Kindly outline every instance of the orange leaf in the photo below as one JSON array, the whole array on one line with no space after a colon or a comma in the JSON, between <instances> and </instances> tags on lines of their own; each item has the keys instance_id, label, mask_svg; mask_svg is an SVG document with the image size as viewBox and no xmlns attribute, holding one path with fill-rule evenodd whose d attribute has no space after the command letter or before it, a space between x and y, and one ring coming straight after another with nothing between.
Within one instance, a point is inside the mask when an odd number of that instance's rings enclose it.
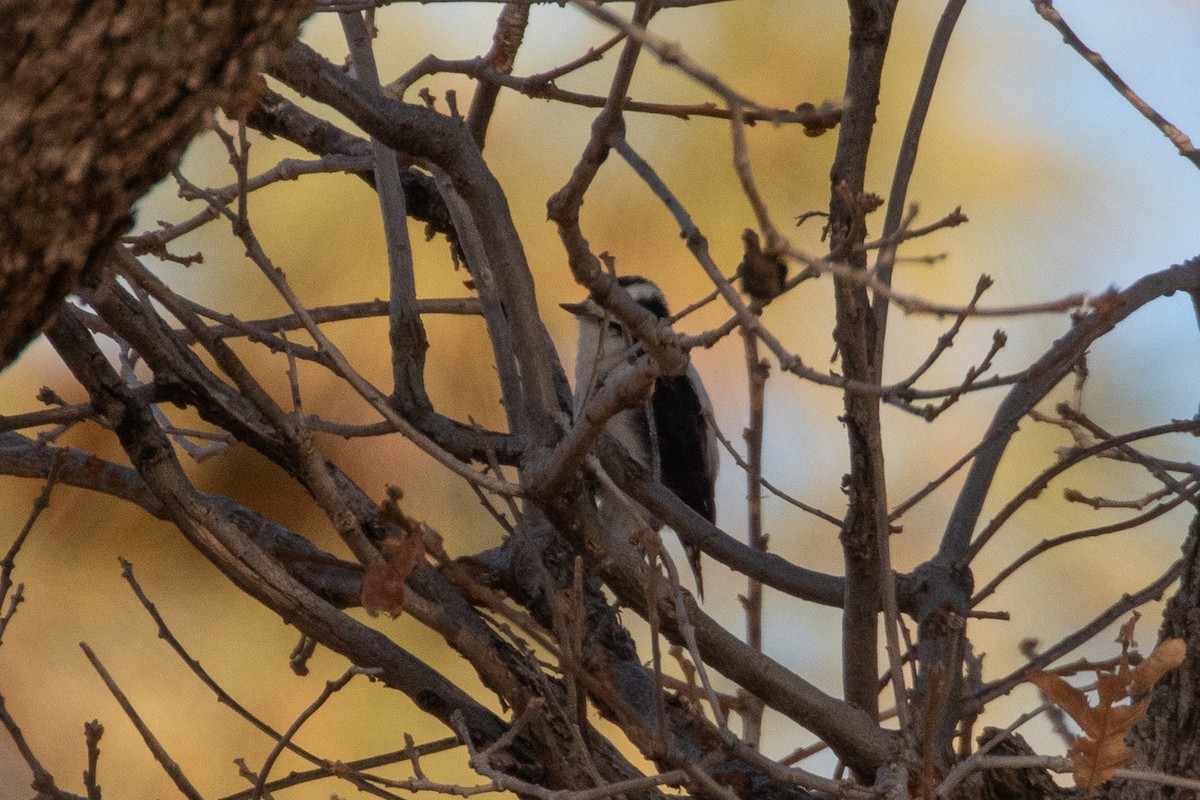
<instances>
[{"instance_id":1,"label":"orange leaf","mask_svg":"<svg viewBox=\"0 0 1200 800\"><path fill-rule=\"evenodd\" d=\"M423 541L419 533L403 537L390 537L379 545L386 561L368 566L363 579L360 594L360 603L373 616L383 611L394 618L402 614L405 594L405 581L418 562L424 559Z\"/></svg>"},{"instance_id":2,"label":"orange leaf","mask_svg":"<svg viewBox=\"0 0 1200 800\"><path fill-rule=\"evenodd\" d=\"M1133 672L1129 687L1130 695L1139 696L1150 691L1166 672L1176 668L1182 664L1187 654L1187 646L1182 639L1168 639L1158 644L1153 651Z\"/></svg>"},{"instance_id":3,"label":"orange leaf","mask_svg":"<svg viewBox=\"0 0 1200 800\"><path fill-rule=\"evenodd\" d=\"M1052 673L1034 672L1027 675L1027 680L1036 685L1057 705L1079 724L1086 736L1099 740L1123 735L1144 716L1148 708L1149 698L1129 706L1115 706L1109 705L1094 707L1090 705L1085 693L1071 686L1059 676Z\"/></svg>"},{"instance_id":4,"label":"orange leaf","mask_svg":"<svg viewBox=\"0 0 1200 800\"><path fill-rule=\"evenodd\" d=\"M1127 732L1145 716L1149 706L1150 698L1146 696L1143 700L1128 706L1115 706L1098 710L1096 715L1100 724L1093 730L1087 733L1098 740L1115 739L1122 739Z\"/></svg>"},{"instance_id":5,"label":"orange leaf","mask_svg":"<svg viewBox=\"0 0 1200 800\"><path fill-rule=\"evenodd\" d=\"M1115 770L1133 761L1134 753L1124 742L1124 737L1147 713L1150 703L1149 690L1166 672L1179 666L1185 659L1187 650L1183 641L1175 639L1165 640L1134 670L1128 664L1137 614L1121 628L1118 640L1123 648L1116 671L1097 671L1097 704L1092 706L1084 692L1071 686L1059 675L1046 672L1029 672L1025 678L1040 688L1044 694L1080 725L1085 734L1073 743L1068 753L1073 765L1073 774L1078 787L1087 790L1098 786L1111 778ZM1127 699L1133 701L1126 705L1115 705Z\"/></svg>"},{"instance_id":6,"label":"orange leaf","mask_svg":"<svg viewBox=\"0 0 1200 800\"><path fill-rule=\"evenodd\" d=\"M1061 677L1051 672L1030 672L1025 678L1035 685L1058 706L1069 715L1088 733L1097 727L1096 710L1092 708L1083 692L1071 686Z\"/></svg>"},{"instance_id":7,"label":"orange leaf","mask_svg":"<svg viewBox=\"0 0 1200 800\"><path fill-rule=\"evenodd\" d=\"M1134 752L1119 738L1097 742L1082 736L1073 744L1068 753L1073 765L1073 774L1077 787L1087 790L1098 786L1111 778L1116 769L1130 763L1134 757Z\"/></svg>"},{"instance_id":8,"label":"orange leaf","mask_svg":"<svg viewBox=\"0 0 1200 800\"><path fill-rule=\"evenodd\" d=\"M1098 706L1102 708L1110 707L1115 703L1124 699L1128 696L1127 687L1129 679L1127 675L1121 673L1099 672L1097 676Z\"/></svg>"}]
</instances>

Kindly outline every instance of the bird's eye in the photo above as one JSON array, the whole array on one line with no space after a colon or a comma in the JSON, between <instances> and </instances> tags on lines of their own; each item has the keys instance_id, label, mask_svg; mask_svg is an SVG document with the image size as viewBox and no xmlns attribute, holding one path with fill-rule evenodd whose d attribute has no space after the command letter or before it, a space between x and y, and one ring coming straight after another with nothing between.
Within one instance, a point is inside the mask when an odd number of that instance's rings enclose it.
<instances>
[{"instance_id":1,"label":"bird's eye","mask_svg":"<svg viewBox=\"0 0 1200 800\"><path fill-rule=\"evenodd\" d=\"M610 333L614 333L619 335L623 335L624 331L622 324L616 321L610 320L607 325L607 328Z\"/></svg>"}]
</instances>

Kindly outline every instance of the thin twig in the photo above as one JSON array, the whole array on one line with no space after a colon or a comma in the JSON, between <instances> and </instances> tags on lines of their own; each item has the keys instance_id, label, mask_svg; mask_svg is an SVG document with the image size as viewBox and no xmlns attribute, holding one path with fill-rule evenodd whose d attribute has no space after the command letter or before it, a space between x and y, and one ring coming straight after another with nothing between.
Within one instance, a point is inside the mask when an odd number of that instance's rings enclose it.
<instances>
[{"instance_id":1,"label":"thin twig","mask_svg":"<svg viewBox=\"0 0 1200 800\"><path fill-rule=\"evenodd\" d=\"M764 488L783 501L836 527L841 527L842 521L833 515L806 503L781 490L760 474L759 481ZM708 422L713 428L717 435L718 440L727 452L732 456L739 468L749 473L750 467L749 462L739 453L732 443L716 426L711 416L707 416Z\"/></svg>"},{"instance_id":2,"label":"thin twig","mask_svg":"<svg viewBox=\"0 0 1200 800\"><path fill-rule=\"evenodd\" d=\"M294 181L304 175L338 173L359 173L372 169L372 158L365 156L353 156L333 153L315 160L283 159L270 169L246 180L243 187L249 193L282 181ZM220 217L215 207L208 207L187 220L143 233L124 237L121 242L132 250L135 256L150 254L162 258L168 257L165 251L166 244L201 227L205 224ZM215 196L227 204L238 198L240 186L238 182L213 190ZM195 264L199 257L194 256L184 260Z\"/></svg>"},{"instance_id":3,"label":"thin twig","mask_svg":"<svg viewBox=\"0 0 1200 800\"><path fill-rule=\"evenodd\" d=\"M1169 139L1183 157L1200 167L1200 152L1186 135L1168 121L1128 86L1104 59L1100 54L1088 48L1069 26L1053 5L1051 0L1032 0L1035 9L1040 16L1056 28L1063 37L1065 43L1077 52L1103 76L1117 92Z\"/></svg>"},{"instance_id":4,"label":"thin twig","mask_svg":"<svg viewBox=\"0 0 1200 800\"><path fill-rule=\"evenodd\" d=\"M383 299L310 308L308 313L314 322L319 323L366 319L387 316L388 304ZM212 326L209 331L215 336L230 338L253 335L252 331L257 328L263 337L272 332L304 328L304 322L296 313L274 317ZM472 297L456 298L430 298L417 300L420 314L478 315L482 312L478 298ZM175 329L174 333L185 343L192 344L197 340L187 329ZM232 316L219 314L196 304L197 313L214 319Z\"/></svg>"},{"instance_id":5,"label":"thin twig","mask_svg":"<svg viewBox=\"0 0 1200 800\"><path fill-rule=\"evenodd\" d=\"M1127 444L1120 444L1115 448L1115 452L1102 454L1106 456L1119 457L1123 460L1142 466L1171 492L1180 493L1185 492L1185 487L1169 473L1178 470L1194 476L1200 473L1200 467L1190 463L1182 464L1149 457ZM1063 405L1059 409L1064 421L1073 426L1076 430L1086 430L1091 437L1104 441L1113 439L1113 435L1091 419L1080 410Z\"/></svg>"},{"instance_id":6,"label":"thin twig","mask_svg":"<svg viewBox=\"0 0 1200 800\"><path fill-rule=\"evenodd\" d=\"M936 489L943 485L975 456L981 445L976 444L942 473L931 481L909 498L896 506L889 515L889 522L895 522Z\"/></svg>"},{"instance_id":7,"label":"thin twig","mask_svg":"<svg viewBox=\"0 0 1200 800\"><path fill-rule=\"evenodd\" d=\"M168 754L133 707L125 694L116 683L90 647L82 641L80 646L91 664L141 736L148 748L181 793L189 800L204 800L200 794L186 777L179 766Z\"/></svg>"},{"instance_id":8,"label":"thin twig","mask_svg":"<svg viewBox=\"0 0 1200 800\"><path fill-rule=\"evenodd\" d=\"M763 530L762 507L762 452L765 423L765 388L769 373L769 363L759 357L756 337L743 329L744 353L747 373L749 408L748 423L743 435L747 445L747 490L748 546L766 552L770 540ZM741 599L746 619L747 645L756 651L762 652L763 612L763 587L760 581L748 577L746 595ZM761 744L763 705L761 699L748 697L748 707L740 713L743 723L743 738L750 748L759 749Z\"/></svg>"},{"instance_id":9,"label":"thin twig","mask_svg":"<svg viewBox=\"0 0 1200 800\"><path fill-rule=\"evenodd\" d=\"M457 736L451 736L411 747L361 759L341 763L336 767L338 773L334 772L334 765L294 773L267 783L263 788L265 794L326 778L339 777L342 771L358 772L408 761L412 763L414 756L431 755L463 746ZM224 796L221 800L251 800L256 788L249 788L234 794ZM366 776L366 780L371 780L374 776Z\"/></svg>"},{"instance_id":10,"label":"thin twig","mask_svg":"<svg viewBox=\"0 0 1200 800\"><path fill-rule=\"evenodd\" d=\"M20 727L7 709L4 696L0 694L0 722L8 732L22 758L33 774L33 781L31 787L36 791L43 792L55 800L80 800L71 795L67 794L58 788L51 773L40 762L29 745Z\"/></svg>"},{"instance_id":11,"label":"thin twig","mask_svg":"<svg viewBox=\"0 0 1200 800\"><path fill-rule=\"evenodd\" d=\"M101 791L98 779L98 764L100 752L99 743L104 732L103 726L98 721L94 720L84 724L85 740L87 755L87 767L82 775L88 800L101 800Z\"/></svg>"},{"instance_id":12,"label":"thin twig","mask_svg":"<svg viewBox=\"0 0 1200 800\"><path fill-rule=\"evenodd\" d=\"M213 692L218 702L228 707L236 714L277 743L284 738L281 733L249 711L227 692L212 678L198 661L194 659L174 634L154 604L146 594L134 575L132 563L123 558L117 558L121 566L121 575L127 582L139 601L156 625L158 637L167 643L176 654L201 682ZM299 746L289 742L288 746L293 752L317 766L326 764L324 760Z\"/></svg>"},{"instance_id":13,"label":"thin twig","mask_svg":"<svg viewBox=\"0 0 1200 800\"><path fill-rule=\"evenodd\" d=\"M333 694L341 690L357 675L377 676L382 672L377 668L364 668L352 665L337 681L327 681L325 686L314 702L302 712L277 741L264 761L255 784L252 800L259 800L263 795L269 773L275 762L286 747L288 747L302 725L326 703Z\"/></svg>"},{"instance_id":14,"label":"thin twig","mask_svg":"<svg viewBox=\"0 0 1200 800\"><path fill-rule=\"evenodd\" d=\"M1138 529L1146 523L1163 515L1200 494L1200 482L1195 482L1191 489L1173 497L1170 501L1159 504L1145 512L1116 523L1084 529L1042 540L1027 550L1002 570L972 597L971 604L975 606L994 593L1002 582L1035 558L1055 548L1077 541L1125 531Z\"/></svg>"},{"instance_id":15,"label":"thin twig","mask_svg":"<svg viewBox=\"0 0 1200 800\"><path fill-rule=\"evenodd\" d=\"M10 597L9 593L13 586L12 575L16 565L16 558L40 516L49 506L52 492L59 480L66 455L66 450L58 449L55 454L42 489L38 496L34 499L29 516L0 563L0 603L9 600L9 607L0 617L0 643L8 626L24 597L22 584L18 584L16 591Z\"/></svg>"},{"instance_id":16,"label":"thin twig","mask_svg":"<svg viewBox=\"0 0 1200 800\"><path fill-rule=\"evenodd\" d=\"M966 0L948 0L934 32L900 146L888 199L888 205L883 228L883 240L888 243L881 248L875 263L875 276L881 284L890 288L892 284L892 270L896 260L896 252L900 239L890 240L902 230L902 219L909 183L915 167L920 141L939 75L953 32ZM890 303L883 295L877 294L872 300L872 312L875 318L877 334L875 363L882 364L884 360L888 317Z\"/></svg>"},{"instance_id":17,"label":"thin twig","mask_svg":"<svg viewBox=\"0 0 1200 800\"><path fill-rule=\"evenodd\" d=\"M1163 594L1181 575L1184 567L1183 560L1173 563L1160 577L1136 593L1125 595L1088 623L1007 676L984 685L975 695L974 700L983 704L1007 693L1024 680L1029 671L1042 669L1090 640L1105 628L1131 611L1147 603L1161 598Z\"/></svg>"},{"instance_id":18,"label":"thin twig","mask_svg":"<svg viewBox=\"0 0 1200 800\"><path fill-rule=\"evenodd\" d=\"M1088 448L1074 449L1036 477L1011 499L1005 505L972 540L966 552L965 562L971 561L1012 516L1026 503L1038 497L1054 478L1076 464L1126 443L1173 433L1194 433L1200 430L1200 420L1183 420L1164 424L1116 436Z\"/></svg>"},{"instance_id":19,"label":"thin twig","mask_svg":"<svg viewBox=\"0 0 1200 800\"><path fill-rule=\"evenodd\" d=\"M679 45L647 30L644 21L636 18L628 20L594 0L572 0L574 4L596 19L625 34L632 40L654 52L662 62L678 69L722 98L728 106L750 109L770 121L774 121L773 110L759 104L733 89L714 73L704 68L688 56ZM662 7L661 2L655 5Z\"/></svg>"},{"instance_id":20,"label":"thin twig","mask_svg":"<svg viewBox=\"0 0 1200 800\"><path fill-rule=\"evenodd\" d=\"M383 89L384 93L398 100L421 77L442 73L462 74L489 85L511 89L531 99L549 100L589 108L603 108L607 101L606 97L564 89L553 82L560 76L599 59L599 48L554 70L523 77L512 76L495 69L485 57L462 60L450 60L427 56ZM843 102L827 100L818 105L803 102L794 109L756 108L743 112L747 124L764 121L777 125L800 124L810 133L817 134L835 126L842 112ZM625 96L621 102L621 110L625 112L666 116L685 121L695 117L729 120L734 116L734 111L710 102L687 104L667 103L637 100ZM620 32L602 46L606 49L626 39L624 32Z\"/></svg>"},{"instance_id":21,"label":"thin twig","mask_svg":"<svg viewBox=\"0 0 1200 800\"><path fill-rule=\"evenodd\" d=\"M993 280L987 275L981 275L977 282L974 294L962 312L957 315L954 322L948 330L939 337L935 345L926 358L907 378L895 386L901 391L914 385L936 362L941 355L952 346L956 337L967 318L973 315L979 300L982 296L993 284Z\"/></svg>"}]
</instances>

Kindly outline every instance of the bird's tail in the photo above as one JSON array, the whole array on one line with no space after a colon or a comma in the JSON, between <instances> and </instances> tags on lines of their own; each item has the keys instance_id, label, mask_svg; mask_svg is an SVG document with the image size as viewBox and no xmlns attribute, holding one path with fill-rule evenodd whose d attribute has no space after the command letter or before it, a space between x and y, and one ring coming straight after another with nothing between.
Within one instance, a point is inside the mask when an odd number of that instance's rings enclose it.
<instances>
[{"instance_id":1,"label":"bird's tail","mask_svg":"<svg viewBox=\"0 0 1200 800\"><path fill-rule=\"evenodd\" d=\"M702 554L700 549L684 542L683 546L692 572L695 578L698 594L701 601L704 601L704 590L701 563Z\"/></svg>"}]
</instances>

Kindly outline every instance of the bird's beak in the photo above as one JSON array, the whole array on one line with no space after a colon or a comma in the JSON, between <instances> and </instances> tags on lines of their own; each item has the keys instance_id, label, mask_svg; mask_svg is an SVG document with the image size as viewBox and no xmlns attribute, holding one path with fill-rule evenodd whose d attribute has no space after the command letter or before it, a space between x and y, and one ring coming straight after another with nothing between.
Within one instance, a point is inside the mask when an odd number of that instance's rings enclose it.
<instances>
[{"instance_id":1,"label":"bird's beak","mask_svg":"<svg viewBox=\"0 0 1200 800\"><path fill-rule=\"evenodd\" d=\"M578 316L590 315L591 310L587 302L569 303L563 303L559 306L571 314Z\"/></svg>"}]
</instances>

